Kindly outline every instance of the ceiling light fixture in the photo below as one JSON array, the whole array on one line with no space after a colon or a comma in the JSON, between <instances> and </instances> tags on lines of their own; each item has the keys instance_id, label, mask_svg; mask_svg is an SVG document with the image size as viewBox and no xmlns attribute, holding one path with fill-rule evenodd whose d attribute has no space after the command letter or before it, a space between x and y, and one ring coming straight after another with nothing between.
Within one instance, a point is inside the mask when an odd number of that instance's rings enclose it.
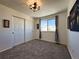
<instances>
[{"instance_id":1,"label":"ceiling light fixture","mask_svg":"<svg viewBox=\"0 0 79 59\"><path fill-rule=\"evenodd\" d=\"M35 12L39 10L40 10L40 6L38 6L37 2L35 2L31 5L29 5L29 7L32 11L33 9L33 12Z\"/></svg>"},{"instance_id":2,"label":"ceiling light fixture","mask_svg":"<svg viewBox=\"0 0 79 59\"><path fill-rule=\"evenodd\" d=\"M27 3L30 9L34 12L38 11L39 9L40 11L40 6L41 4L39 0L29 0Z\"/></svg>"}]
</instances>

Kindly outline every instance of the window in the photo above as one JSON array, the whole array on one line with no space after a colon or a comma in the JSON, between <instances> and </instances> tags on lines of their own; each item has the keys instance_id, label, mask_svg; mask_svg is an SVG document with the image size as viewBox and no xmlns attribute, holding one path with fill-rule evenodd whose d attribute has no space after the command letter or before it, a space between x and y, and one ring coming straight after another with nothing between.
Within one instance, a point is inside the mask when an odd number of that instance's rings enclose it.
<instances>
[{"instance_id":1,"label":"window","mask_svg":"<svg viewBox=\"0 0 79 59\"><path fill-rule=\"evenodd\" d=\"M41 20L41 31L55 31L56 29L55 23L55 19L50 19L48 20Z\"/></svg>"},{"instance_id":2,"label":"window","mask_svg":"<svg viewBox=\"0 0 79 59\"><path fill-rule=\"evenodd\" d=\"M55 31L55 20L48 20L48 31Z\"/></svg>"},{"instance_id":3,"label":"window","mask_svg":"<svg viewBox=\"0 0 79 59\"><path fill-rule=\"evenodd\" d=\"M47 20L41 20L41 31L47 31Z\"/></svg>"}]
</instances>

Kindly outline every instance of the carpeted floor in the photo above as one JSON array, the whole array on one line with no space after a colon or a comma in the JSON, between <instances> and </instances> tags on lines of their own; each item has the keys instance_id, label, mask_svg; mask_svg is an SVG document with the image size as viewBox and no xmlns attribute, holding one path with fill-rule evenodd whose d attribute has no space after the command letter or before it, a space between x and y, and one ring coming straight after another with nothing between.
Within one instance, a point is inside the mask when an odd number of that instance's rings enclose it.
<instances>
[{"instance_id":1,"label":"carpeted floor","mask_svg":"<svg viewBox=\"0 0 79 59\"><path fill-rule=\"evenodd\" d=\"M65 47L67 46L61 45L60 45L53 43L40 40L34 40L30 41L26 43L19 45L13 48L8 50L1 53L0 54L0 59L71 59L70 55L67 48Z\"/></svg>"}]
</instances>

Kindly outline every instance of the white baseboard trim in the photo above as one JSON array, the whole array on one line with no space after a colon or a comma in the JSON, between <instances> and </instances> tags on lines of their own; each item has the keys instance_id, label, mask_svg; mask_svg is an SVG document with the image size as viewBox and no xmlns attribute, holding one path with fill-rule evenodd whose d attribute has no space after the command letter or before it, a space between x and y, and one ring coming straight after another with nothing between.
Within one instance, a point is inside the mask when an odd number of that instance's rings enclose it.
<instances>
[{"instance_id":1,"label":"white baseboard trim","mask_svg":"<svg viewBox=\"0 0 79 59\"><path fill-rule=\"evenodd\" d=\"M71 54L71 50L68 46L68 49L72 59L74 59L72 53Z\"/></svg>"},{"instance_id":2,"label":"white baseboard trim","mask_svg":"<svg viewBox=\"0 0 79 59\"><path fill-rule=\"evenodd\" d=\"M14 47L10 47L5 49L4 49L0 51L0 53L9 49L13 48Z\"/></svg>"}]
</instances>

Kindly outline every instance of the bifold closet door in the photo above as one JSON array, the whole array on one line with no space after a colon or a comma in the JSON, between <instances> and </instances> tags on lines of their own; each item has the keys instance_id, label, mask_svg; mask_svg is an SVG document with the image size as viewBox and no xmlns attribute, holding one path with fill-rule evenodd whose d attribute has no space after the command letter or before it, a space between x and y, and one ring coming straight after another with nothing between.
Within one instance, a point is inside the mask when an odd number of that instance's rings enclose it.
<instances>
[{"instance_id":1,"label":"bifold closet door","mask_svg":"<svg viewBox=\"0 0 79 59\"><path fill-rule=\"evenodd\" d=\"M18 45L19 44L24 43L24 19L17 17L13 17L13 22L14 34L13 33L14 37L14 46Z\"/></svg>"}]
</instances>

